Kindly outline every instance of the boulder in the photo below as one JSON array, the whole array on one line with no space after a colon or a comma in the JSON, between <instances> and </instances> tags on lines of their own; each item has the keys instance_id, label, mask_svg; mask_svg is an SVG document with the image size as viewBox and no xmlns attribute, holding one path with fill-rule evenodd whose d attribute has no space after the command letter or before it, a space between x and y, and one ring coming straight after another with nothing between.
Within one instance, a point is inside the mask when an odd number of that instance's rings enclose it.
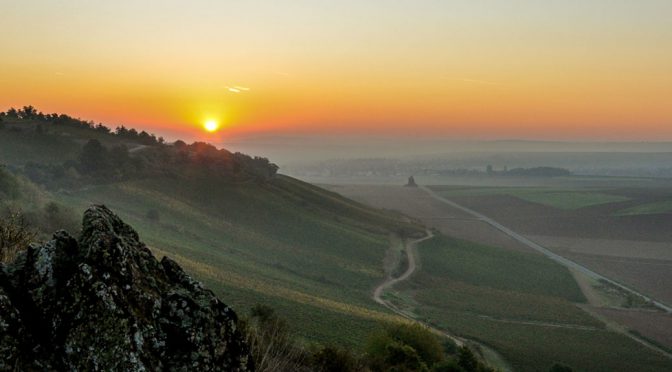
<instances>
[{"instance_id":1,"label":"boulder","mask_svg":"<svg viewBox=\"0 0 672 372\"><path fill-rule=\"evenodd\" d=\"M243 337L237 328L237 317L233 310L223 303L209 290L186 274L176 262L166 257L158 261L132 228L104 206L93 206L85 212L81 237L77 240L64 231L55 232L52 240L42 245L33 244L8 265L0 266L0 370L59 370L82 371L96 370L153 371L158 370L253 371L252 359Z\"/></svg>"}]
</instances>

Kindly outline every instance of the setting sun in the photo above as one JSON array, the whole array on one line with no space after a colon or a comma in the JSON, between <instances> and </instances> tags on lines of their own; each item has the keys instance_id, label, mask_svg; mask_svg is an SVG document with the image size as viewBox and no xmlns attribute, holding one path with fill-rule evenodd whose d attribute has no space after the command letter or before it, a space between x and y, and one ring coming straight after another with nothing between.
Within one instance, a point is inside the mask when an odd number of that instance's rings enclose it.
<instances>
[{"instance_id":1,"label":"setting sun","mask_svg":"<svg viewBox=\"0 0 672 372\"><path fill-rule=\"evenodd\" d=\"M218 130L219 129L219 125L217 121L213 119L208 119L210 120L205 121L204 125L204 129L209 132L214 132Z\"/></svg>"}]
</instances>

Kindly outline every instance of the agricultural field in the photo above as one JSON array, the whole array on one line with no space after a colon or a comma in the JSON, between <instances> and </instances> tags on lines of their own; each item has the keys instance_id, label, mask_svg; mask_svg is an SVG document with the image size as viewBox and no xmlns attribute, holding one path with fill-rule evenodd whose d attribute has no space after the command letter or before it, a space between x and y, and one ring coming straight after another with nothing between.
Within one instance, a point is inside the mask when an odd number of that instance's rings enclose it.
<instances>
[{"instance_id":1,"label":"agricultural field","mask_svg":"<svg viewBox=\"0 0 672 372\"><path fill-rule=\"evenodd\" d=\"M630 329L636 329L638 333L647 339L660 345L668 350L672 350L668 345L672 345L672 336L667 330L672 329L672 317L661 313L634 309L595 308L591 310Z\"/></svg>"},{"instance_id":2,"label":"agricultural field","mask_svg":"<svg viewBox=\"0 0 672 372\"><path fill-rule=\"evenodd\" d=\"M547 247L606 276L636 289L667 304L672 304L672 228L672 213L643 213L655 210L653 206L663 211L672 195L672 190L643 184L637 188L630 185L623 187L616 183L610 190L601 189L600 193L628 198L628 200L590 206L575 210L557 208L512 196L512 194L485 192L480 188L474 188L472 193L464 187L457 190L451 186L437 186L432 189L453 201L484 214ZM554 188L549 194L557 192Z\"/></svg>"},{"instance_id":3,"label":"agricultural field","mask_svg":"<svg viewBox=\"0 0 672 372\"><path fill-rule=\"evenodd\" d=\"M476 339L500 352L518 371L546 370L556 360L580 370L607 371L622 368L633 370L640 369L645 365L652 370L664 370L669 361L624 336L607 330L603 324L574 305L586 301L576 283L566 269L540 256L513 252L443 237L438 237L421 245L419 249L423 267L408 285L400 287L401 296L414 299L408 305L424 320L467 338ZM614 354L620 356L617 361L612 358Z\"/></svg>"},{"instance_id":4,"label":"agricultural field","mask_svg":"<svg viewBox=\"0 0 672 372\"><path fill-rule=\"evenodd\" d=\"M486 195L509 195L529 202L536 203L555 208L567 210L574 210L596 205L627 201L630 198L619 195L613 195L599 191L573 190L572 189L566 190L555 188L523 187L485 187L475 188L450 187L439 189L442 196L450 197L463 196Z\"/></svg>"},{"instance_id":5,"label":"agricultural field","mask_svg":"<svg viewBox=\"0 0 672 372\"><path fill-rule=\"evenodd\" d=\"M534 252L527 247L481 221L476 220L465 212L442 203L438 203L423 190L416 188L401 188L397 186L362 185L330 185L324 187L344 195L352 199L378 208L399 211L418 220L427 225L438 229L448 236L519 251Z\"/></svg>"},{"instance_id":6,"label":"agricultural field","mask_svg":"<svg viewBox=\"0 0 672 372\"><path fill-rule=\"evenodd\" d=\"M554 362L560 361L578 370L668 370L671 362L660 353L634 340L625 332L620 333L605 325L600 319L581 309L589 304L582 288L567 269L526 248L484 243L484 239L466 242L463 235L453 235L455 224L465 220L481 226L481 235L489 235L494 228L436 200L428 200L425 192L421 189L386 186L350 186L338 185L332 189L356 200L380 207L399 210L436 228L444 235L425 242L418 249L421 267L409 282L397 288L398 292L389 296L395 303L424 321L470 339L474 339L500 352L516 370L531 371L548 369ZM562 209L521 199L508 194L501 197L545 210L553 209L563 213L576 213L584 208L589 209L611 204L593 204L579 209ZM472 193L464 188L458 192L463 196L452 196L451 200L461 198L491 198L499 195L480 189ZM495 209L512 219L520 218L520 212L502 201ZM641 255L652 254L663 248L655 242ZM611 194L600 191L596 198L604 201L602 194ZM615 199L614 204L623 203L623 197ZM591 195L592 191L579 194ZM542 190L533 190L537 195Z\"/></svg>"}]
</instances>

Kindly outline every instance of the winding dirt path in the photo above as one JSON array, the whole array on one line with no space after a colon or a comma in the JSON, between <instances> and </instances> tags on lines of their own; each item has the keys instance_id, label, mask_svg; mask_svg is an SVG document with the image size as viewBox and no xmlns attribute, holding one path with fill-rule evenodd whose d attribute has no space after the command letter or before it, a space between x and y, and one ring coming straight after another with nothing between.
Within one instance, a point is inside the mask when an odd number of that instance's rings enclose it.
<instances>
[{"instance_id":1,"label":"winding dirt path","mask_svg":"<svg viewBox=\"0 0 672 372\"><path fill-rule=\"evenodd\" d=\"M395 278L390 275L389 274L385 281L375 288L373 296L373 300L378 303L389 308L392 305L383 300L382 297L384 290L393 286L397 283L408 279L415 271L417 266L416 261L416 256L414 253L417 244L434 237L433 233L427 229L425 237L408 242L405 242L405 247L404 251L406 252L408 260L408 268L402 275L397 278Z\"/></svg>"},{"instance_id":2,"label":"winding dirt path","mask_svg":"<svg viewBox=\"0 0 672 372\"><path fill-rule=\"evenodd\" d=\"M382 298L383 292L398 283L406 280L416 271L417 267L416 256L417 258L416 249L418 244L435 236L430 230L426 230L426 236L412 241L406 241L404 245L408 260L408 268L402 275L396 278L389 275L384 282L375 288L372 298L376 302L387 308L402 317L425 326L433 333L451 340L459 347L465 346L468 341L473 344L479 345L487 361L499 370L507 372L512 371L511 368L501 355L494 350L484 345L455 336L416 319L414 315L403 310Z\"/></svg>"},{"instance_id":3,"label":"winding dirt path","mask_svg":"<svg viewBox=\"0 0 672 372\"><path fill-rule=\"evenodd\" d=\"M394 278L389 274L385 281L375 288L373 295L373 300L397 314L412 321L420 323L427 327L434 333L449 338L460 347L465 345L465 340L449 334L428 325L415 319L412 314L404 311L393 304L387 301L382 298L383 292L398 283L408 279L416 270L417 266L415 250L418 244L426 240L433 238L434 234L429 230L426 230L426 236L412 241L406 241L404 245L408 260L408 268L401 276Z\"/></svg>"}]
</instances>

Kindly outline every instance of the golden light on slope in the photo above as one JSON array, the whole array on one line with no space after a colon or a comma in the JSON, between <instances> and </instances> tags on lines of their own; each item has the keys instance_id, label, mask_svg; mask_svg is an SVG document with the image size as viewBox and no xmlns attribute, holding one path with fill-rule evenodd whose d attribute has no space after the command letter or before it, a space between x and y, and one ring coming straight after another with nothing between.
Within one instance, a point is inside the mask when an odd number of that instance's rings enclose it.
<instances>
[{"instance_id":1,"label":"golden light on slope","mask_svg":"<svg viewBox=\"0 0 672 372\"><path fill-rule=\"evenodd\" d=\"M219 128L219 124L216 120L212 119L209 119L205 121L203 126L205 130L212 133L213 132L217 131Z\"/></svg>"}]
</instances>

